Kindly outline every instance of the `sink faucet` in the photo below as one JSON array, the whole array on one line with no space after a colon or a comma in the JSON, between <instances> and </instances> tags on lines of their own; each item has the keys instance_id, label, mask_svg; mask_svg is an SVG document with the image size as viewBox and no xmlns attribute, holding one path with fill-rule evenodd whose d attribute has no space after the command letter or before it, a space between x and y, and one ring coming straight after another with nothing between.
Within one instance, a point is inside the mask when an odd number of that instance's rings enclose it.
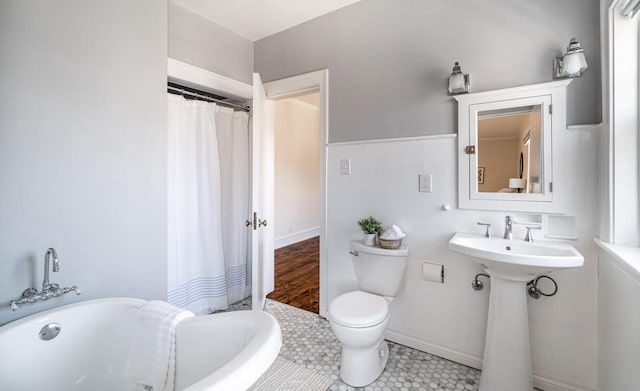
<instances>
[{"instance_id":1,"label":"sink faucet","mask_svg":"<svg viewBox=\"0 0 640 391\"><path fill-rule=\"evenodd\" d=\"M59 272L59 263L57 254L54 248L49 248L45 255L45 265L43 285L43 291L46 291L52 287L49 280L49 266L50 256L54 257L53 258L53 272Z\"/></svg>"},{"instance_id":2,"label":"sink faucet","mask_svg":"<svg viewBox=\"0 0 640 391\"><path fill-rule=\"evenodd\" d=\"M512 227L513 221L511 217L507 215L505 218L505 224L504 239L511 240L513 239L512 231Z\"/></svg>"}]
</instances>

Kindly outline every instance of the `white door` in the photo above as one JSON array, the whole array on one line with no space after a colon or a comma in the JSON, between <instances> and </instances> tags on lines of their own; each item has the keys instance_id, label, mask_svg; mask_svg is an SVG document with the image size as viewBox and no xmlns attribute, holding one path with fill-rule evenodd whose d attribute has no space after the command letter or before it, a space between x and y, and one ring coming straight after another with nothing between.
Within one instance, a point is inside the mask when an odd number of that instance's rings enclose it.
<instances>
[{"instance_id":1,"label":"white door","mask_svg":"<svg viewBox=\"0 0 640 391\"><path fill-rule=\"evenodd\" d=\"M259 74L253 73L253 112L251 138L251 199L253 215L251 225L252 286L252 310L263 310L267 294L274 290L274 160L274 103L267 98L261 78Z\"/></svg>"}]
</instances>

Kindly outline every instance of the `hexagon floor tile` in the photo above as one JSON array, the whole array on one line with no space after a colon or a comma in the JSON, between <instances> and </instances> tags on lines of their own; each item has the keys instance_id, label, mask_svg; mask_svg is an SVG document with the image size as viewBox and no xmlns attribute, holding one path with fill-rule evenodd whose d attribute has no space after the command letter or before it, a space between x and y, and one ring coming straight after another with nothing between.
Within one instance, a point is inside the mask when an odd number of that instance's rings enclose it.
<instances>
[{"instance_id":1,"label":"hexagon floor tile","mask_svg":"<svg viewBox=\"0 0 640 391\"><path fill-rule=\"evenodd\" d=\"M374 383L362 388L354 388L341 381L339 377L340 353L341 347L330 328L329 322L316 314L268 299L264 308L279 321L282 331L283 343L280 356L331 378L333 383L329 390L346 391L356 390L375 391L429 391L476 390L480 375L480 371L436 356L388 341L390 351L388 364L382 374ZM250 298L230 306L229 310L250 309Z\"/></svg>"}]
</instances>

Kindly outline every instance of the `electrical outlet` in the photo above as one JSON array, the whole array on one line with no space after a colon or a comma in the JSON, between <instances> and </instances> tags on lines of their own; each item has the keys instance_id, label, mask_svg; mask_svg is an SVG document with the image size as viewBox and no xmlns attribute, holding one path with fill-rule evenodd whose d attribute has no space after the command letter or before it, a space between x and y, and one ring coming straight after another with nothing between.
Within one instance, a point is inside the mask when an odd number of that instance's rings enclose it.
<instances>
[{"instance_id":1,"label":"electrical outlet","mask_svg":"<svg viewBox=\"0 0 640 391\"><path fill-rule=\"evenodd\" d=\"M350 159L341 159L340 162L340 174L343 175L349 175L351 174Z\"/></svg>"},{"instance_id":2,"label":"electrical outlet","mask_svg":"<svg viewBox=\"0 0 640 391\"><path fill-rule=\"evenodd\" d=\"M419 192L426 192L431 193L432 191L432 174L420 174L419 177Z\"/></svg>"}]
</instances>

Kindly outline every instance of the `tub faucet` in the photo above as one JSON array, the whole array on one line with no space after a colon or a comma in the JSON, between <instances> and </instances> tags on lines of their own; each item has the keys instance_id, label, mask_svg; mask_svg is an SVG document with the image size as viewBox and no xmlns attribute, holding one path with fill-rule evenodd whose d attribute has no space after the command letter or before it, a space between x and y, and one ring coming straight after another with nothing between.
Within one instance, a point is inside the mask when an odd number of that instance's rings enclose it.
<instances>
[{"instance_id":1,"label":"tub faucet","mask_svg":"<svg viewBox=\"0 0 640 391\"><path fill-rule=\"evenodd\" d=\"M59 272L59 263L57 254L54 248L49 248L45 254L45 263L44 278L42 288L43 292L48 290L53 287L49 280L49 264L50 256L54 257L53 258L53 272Z\"/></svg>"},{"instance_id":2,"label":"tub faucet","mask_svg":"<svg viewBox=\"0 0 640 391\"><path fill-rule=\"evenodd\" d=\"M513 239L512 231L512 227L513 221L511 217L507 215L505 218L505 224L504 239L511 240Z\"/></svg>"},{"instance_id":3,"label":"tub faucet","mask_svg":"<svg viewBox=\"0 0 640 391\"><path fill-rule=\"evenodd\" d=\"M49 270L50 258L53 257L53 272L59 272L59 263L57 254L54 248L48 248L45 254L45 267L43 284L41 292L34 288L27 288L22 294L20 298L13 300L9 303L9 306L12 311L18 311L18 305L29 303L34 303L41 300L49 300L50 298L57 297L72 292L79 296L82 293L80 289L76 286L60 288L59 284L51 283L49 279Z\"/></svg>"}]
</instances>

